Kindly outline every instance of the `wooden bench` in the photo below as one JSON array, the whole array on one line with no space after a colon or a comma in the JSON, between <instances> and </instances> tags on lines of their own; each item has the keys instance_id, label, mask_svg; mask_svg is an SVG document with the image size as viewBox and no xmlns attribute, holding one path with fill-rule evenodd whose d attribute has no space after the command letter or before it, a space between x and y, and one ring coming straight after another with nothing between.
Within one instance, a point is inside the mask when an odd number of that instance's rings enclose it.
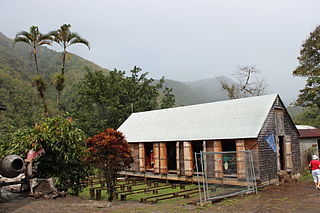
<instances>
[{"instance_id":1,"label":"wooden bench","mask_svg":"<svg viewBox=\"0 0 320 213\"><path fill-rule=\"evenodd\" d=\"M189 198L191 194L195 194L199 192L199 191L196 187L195 189L181 190L183 191L174 192L158 195L146 197L140 199L140 202L148 202L146 201L155 198L155 200L151 201L151 203L155 203L161 200L171 199L173 198L180 197Z\"/></svg>"}]
</instances>

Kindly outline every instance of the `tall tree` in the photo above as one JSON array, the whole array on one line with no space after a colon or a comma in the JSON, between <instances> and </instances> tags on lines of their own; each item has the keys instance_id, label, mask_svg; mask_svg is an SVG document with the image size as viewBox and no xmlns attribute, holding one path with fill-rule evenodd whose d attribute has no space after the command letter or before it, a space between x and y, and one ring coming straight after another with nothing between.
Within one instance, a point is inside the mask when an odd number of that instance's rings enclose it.
<instances>
[{"instance_id":1,"label":"tall tree","mask_svg":"<svg viewBox=\"0 0 320 213\"><path fill-rule=\"evenodd\" d=\"M64 73L65 73L65 69L66 57L68 53L67 50L68 47L74 44L83 44L87 46L90 50L90 46L88 41L80 36L80 35L70 30L71 26L70 24L63 24L58 30L52 31L48 34L52 36L53 41L54 41L60 45L63 49L62 56L62 63L61 74L56 73L54 76L55 80L55 85L57 92L58 90L57 107L59 111L61 100L61 93L64 87L65 78Z\"/></svg>"},{"instance_id":2,"label":"tall tree","mask_svg":"<svg viewBox=\"0 0 320 213\"><path fill-rule=\"evenodd\" d=\"M257 96L262 95L266 93L268 87L264 79L258 77L259 72L255 66L239 66L238 70L232 74L237 78L237 83L229 83L224 81L220 81L221 86L227 93L230 99L234 99L253 96Z\"/></svg>"},{"instance_id":3,"label":"tall tree","mask_svg":"<svg viewBox=\"0 0 320 213\"><path fill-rule=\"evenodd\" d=\"M87 162L94 167L100 170L103 176L106 181L107 189L109 195L108 199L110 202L114 199L114 195L116 180L120 172L130 167L130 165L133 161L133 159L131 151L123 133L120 132L113 129L106 129L106 131L92 137L88 138L86 142L88 155L87 158Z\"/></svg>"},{"instance_id":4,"label":"tall tree","mask_svg":"<svg viewBox=\"0 0 320 213\"><path fill-rule=\"evenodd\" d=\"M38 27L36 26L31 26L29 30L29 32L25 31L22 31L16 34L16 36L14 40L14 45L19 42L25 43L32 47L33 49L32 53L34 57L34 59L36 70L37 75L35 76L33 80L32 85L36 88L39 95L42 100L45 114L49 113L48 112L47 105L45 101L44 93L46 89L47 86L44 79L43 78L40 74L38 64L37 54L37 50L40 46L47 45L51 45L52 40L50 35L40 33Z\"/></svg>"},{"instance_id":5,"label":"tall tree","mask_svg":"<svg viewBox=\"0 0 320 213\"><path fill-rule=\"evenodd\" d=\"M293 76L305 77L306 81L305 88L301 89L296 104L307 107L316 107L320 110L320 26L317 26L315 30L311 32L309 36L303 44L300 51L300 55L298 58L299 62L299 66L293 71Z\"/></svg>"},{"instance_id":6,"label":"tall tree","mask_svg":"<svg viewBox=\"0 0 320 213\"><path fill-rule=\"evenodd\" d=\"M74 100L70 102L69 106L72 106L68 110L74 113L74 118L78 120L79 126L84 131L90 136L97 134L107 128L112 128L116 129L129 117L131 113L163 108L174 107L174 96L171 92L171 90L163 87L164 79L161 79L159 83L155 84L154 79L146 77L148 73L141 73L141 68L135 67L130 72L131 76L126 76L126 72L117 70L111 71L106 75L100 71L94 72L87 70L87 73L82 81L75 88Z\"/></svg>"}]
</instances>

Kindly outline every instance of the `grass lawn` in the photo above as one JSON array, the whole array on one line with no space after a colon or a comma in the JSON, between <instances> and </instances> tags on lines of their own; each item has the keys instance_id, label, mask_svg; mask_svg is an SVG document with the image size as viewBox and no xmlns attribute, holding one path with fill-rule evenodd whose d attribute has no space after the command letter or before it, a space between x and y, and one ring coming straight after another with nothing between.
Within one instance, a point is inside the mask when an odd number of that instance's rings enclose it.
<instances>
[{"instance_id":1,"label":"grass lawn","mask_svg":"<svg viewBox=\"0 0 320 213\"><path fill-rule=\"evenodd\" d=\"M189 185L185 185L185 189L180 189L179 185L174 189L171 188L161 189L158 190L158 194L153 194L153 192L152 191L148 192L138 193L126 196L126 200L129 201L135 201L139 202L141 198L157 195L178 192L182 190L194 189L198 189L198 185L196 184L187 184ZM80 197L87 199L91 199L90 196L90 186L86 188L80 193ZM160 201L158 202L168 204L177 202L178 200L182 200L186 201L187 200L182 197L178 197L176 198ZM101 200L107 200L108 196L107 190L102 190L101 196ZM132 186L132 190L147 188L151 186L148 187L147 184L142 184L144 185ZM164 186L168 186L168 184L164 183L159 183L159 187ZM194 197L198 196L198 193L194 194L193 194L189 197ZM99 187L101 185L96 183L95 187ZM116 192L120 192L119 188ZM122 193L119 193L119 200L120 198L120 194Z\"/></svg>"}]
</instances>

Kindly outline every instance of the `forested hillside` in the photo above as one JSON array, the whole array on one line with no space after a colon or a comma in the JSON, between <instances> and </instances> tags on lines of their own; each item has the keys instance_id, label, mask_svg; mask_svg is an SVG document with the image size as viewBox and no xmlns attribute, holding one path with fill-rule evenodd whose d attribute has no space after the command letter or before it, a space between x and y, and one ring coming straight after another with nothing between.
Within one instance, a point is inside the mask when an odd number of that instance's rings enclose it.
<instances>
[{"instance_id":1,"label":"forested hillside","mask_svg":"<svg viewBox=\"0 0 320 213\"><path fill-rule=\"evenodd\" d=\"M24 44L19 43L13 46L13 40L0 33L0 101L7 106L8 111L0 111L0 119L1 131L5 130L10 126L20 127L33 125L36 122L43 116L43 112L40 101L35 90L31 85L31 79L36 75L35 67L31 52L32 48ZM175 96L177 106L203 103L216 101L227 100L229 96L221 88L219 81L232 82L232 80L223 76L198 81L188 82L182 82L166 79L164 85L165 87L172 88L172 92ZM63 91L62 96L62 109L68 111L71 104L75 97L73 91L74 86L82 79L86 73L86 67L91 71L95 71L100 70L105 73L110 72L106 69L102 68L97 65L74 54L69 54L66 64L66 87ZM56 91L51 82L53 74L61 70L61 53L55 51L45 47L40 47L38 52L39 72L43 75L49 86L46 92L46 99L51 113L55 113L56 109L55 104L57 97ZM294 115L298 114L294 107L289 110Z\"/></svg>"},{"instance_id":2,"label":"forested hillside","mask_svg":"<svg viewBox=\"0 0 320 213\"><path fill-rule=\"evenodd\" d=\"M29 125L31 125L38 120L41 115L42 111L41 107L37 107L40 103L36 93L34 89L31 85L31 80L36 74L32 53L31 54L32 48L25 44L17 43L15 47L13 45L13 40L0 33L0 101L7 106L8 110L0 113L0 123L2 127L7 127L11 125L18 127ZM49 104L49 109L54 113L54 105L56 98L56 93L53 85L50 84L53 73L61 71L61 53L55 51L45 47L40 47L38 51L38 58L39 70L49 85L47 91L46 99ZM108 71L102 68L97 65L74 54L70 54L66 64L66 87L62 95L62 103L64 103L73 86L81 79L86 72L84 70L86 66L91 70L102 70L106 72Z\"/></svg>"}]
</instances>

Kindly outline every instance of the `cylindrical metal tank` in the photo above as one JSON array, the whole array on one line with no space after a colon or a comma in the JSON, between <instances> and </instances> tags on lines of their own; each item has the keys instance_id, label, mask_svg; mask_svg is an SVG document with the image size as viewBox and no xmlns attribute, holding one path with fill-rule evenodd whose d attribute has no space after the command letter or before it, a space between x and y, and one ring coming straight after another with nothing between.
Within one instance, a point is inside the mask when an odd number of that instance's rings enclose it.
<instances>
[{"instance_id":1,"label":"cylindrical metal tank","mask_svg":"<svg viewBox=\"0 0 320 213\"><path fill-rule=\"evenodd\" d=\"M17 176L23 172L24 168L24 160L20 157L17 155L9 155L1 159L0 160L0 175L1 175L8 178L13 178Z\"/></svg>"}]
</instances>

